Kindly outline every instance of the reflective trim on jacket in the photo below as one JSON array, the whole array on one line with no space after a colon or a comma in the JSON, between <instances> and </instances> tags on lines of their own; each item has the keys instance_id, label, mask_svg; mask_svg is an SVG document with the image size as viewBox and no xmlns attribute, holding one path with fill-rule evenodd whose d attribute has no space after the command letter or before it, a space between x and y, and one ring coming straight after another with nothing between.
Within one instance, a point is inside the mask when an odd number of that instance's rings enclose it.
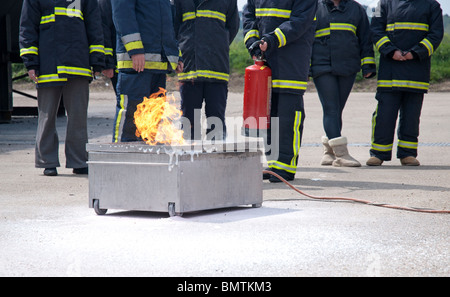
<instances>
[{"instance_id":1,"label":"reflective trim on jacket","mask_svg":"<svg viewBox=\"0 0 450 297\"><path fill-rule=\"evenodd\" d=\"M193 80L227 82L229 79L229 47L236 35L239 29L239 16L236 0L217 0L201 1L196 8L194 0L175 0L176 15L175 20L175 26L178 40L184 64L184 72L177 75L179 80Z\"/></svg>"}]
</instances>

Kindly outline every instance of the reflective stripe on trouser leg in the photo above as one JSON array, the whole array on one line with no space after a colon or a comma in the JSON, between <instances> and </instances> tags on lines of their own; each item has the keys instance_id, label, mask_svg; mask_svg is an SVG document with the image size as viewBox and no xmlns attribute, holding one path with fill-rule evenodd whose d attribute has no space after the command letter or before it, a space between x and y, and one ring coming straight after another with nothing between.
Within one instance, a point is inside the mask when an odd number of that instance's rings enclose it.
<instances>
[{"instance_id":1,"label":"reflective stripe on trouser leg","mask_svg":"<svg viewBox=\"0 0 450 297\"><path fill-rule=\"evenodd\" d=\"M395 129L399 110L402 100L400 92L377 92L376 97L378 104L376 109L372 117L372 137L371 142L370 155L385 161L391 160L392 156L392 150L394 139Z\"/></svg>"},{"instance_id":2,"label":"reflective stripe on trouser leg","mask_svg":"<svg viewBox=\"0 0 450 297\"><path fill-rule=\"evenodd\" d=\"M127 111L126 106L128 106L128 96L126 95L118 95L118 100L116 108L116 115L114 128L113 137L113 142L120 142L122 138L122 133Z\"/></svg>"},{"instance_id":3,"label":"reflective stripe on trouser leg","mask_svg":"<svg viewBox=\"0 0 450 297\"><path fill-rule=\"evenodd\" d=\"M397 158L404 158L410 156L417 157L418 142L420 118L424 95L421 93L403 92L403 100L400 108L398 130L398 135Z\"/></svg>"},{"instance_id":4,"label":"reflective stripe on trouser leg","mask_svg":"<svg viewBox=\"0 0 450 297\"><path fill-rule=\"evenodd\" d=\"M303 126L305 115L303 105L303 96L298 94L291 94L281 93L274 96L278 96L278 100L273 100L278 103L277 105L277 114L272 116L277 116L279 121L279 145L278 149L279 153L276 157L268 161L269 167L285 171L292 174L295 174L297 167L298 156L301 145ZM277 133L277 131L273 131L270 133Z\"/></svg>"}]
</instances>

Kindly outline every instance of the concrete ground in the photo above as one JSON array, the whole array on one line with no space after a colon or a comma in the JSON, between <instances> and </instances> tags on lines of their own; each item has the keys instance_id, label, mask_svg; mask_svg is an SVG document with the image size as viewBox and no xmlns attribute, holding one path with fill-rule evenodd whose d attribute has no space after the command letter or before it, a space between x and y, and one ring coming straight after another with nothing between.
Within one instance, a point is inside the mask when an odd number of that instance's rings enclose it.
<instances>
[{"instance_id":1,"label":"concrete ground","mask_svg":"<svg viewBox=\"0 0 450 297\"><path fill-rule=\"evenodd\" d=\"M40 169L34 168L34 143L37 118L33 117L14 117L11 123L0 126L0 276L262 276L450 276L450 216L446 214L433 214L392 209L350 202L311 199L294 191L283 184L263 183L263 204L261 208L239 207L187 213L180 217L171 217L166 213L111 210L104 216L98 216L88 204L89 177L73 175L70 169L60 167L58 177L45 177ZM321 107L316 93L308 92L305 96L306 118L298 171L292 185L311 195L356 198L395 205L444 210L450 210L450 93L433 93L426 95L421 120L419 159L422 165L414 168L402 167L396 158L376 168L364 166L369 155L371 116L376 104L373 93L352 93L345 109L343 135L348 136L350 153L364 165L358 169L319 166L322 152L319 139L323 133ZM115 100L112 91L92 92L89 113L89 135L91 143L110 143L113 121ZM240 117L242 113L242 94L230 93L227 117ZM59 118L58 122L61 164L65 164L64 154L65 118ZM16 97L15 106L29 106L34 104L33 100Z\"/></svg>"}]
</instances>

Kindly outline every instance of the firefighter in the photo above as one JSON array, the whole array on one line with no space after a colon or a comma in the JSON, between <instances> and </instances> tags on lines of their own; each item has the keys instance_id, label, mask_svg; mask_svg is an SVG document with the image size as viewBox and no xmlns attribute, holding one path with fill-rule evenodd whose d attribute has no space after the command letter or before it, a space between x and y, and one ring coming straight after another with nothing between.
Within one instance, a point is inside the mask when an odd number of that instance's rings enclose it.
<instances>
[{"instance_id":1,"label":"firefighter","mask_svg":"<svg viewBox=\"0 0 450 297\"><path fill-rule=\"evenodd\" d=\"M112 17L112 11L111 0L98 0L98 3L101 15L103 32L104 36L105 50L105 68L102 72L104 76L108 77L111 81L113 88L117 95L116 89L118 72L116 68L117 63L116 58L116 32Z\"/></svg>"},{"instance_id":2,"label":"firefighter","mask_svg":"<svg viewBox=\"0 0 450 297\"><path fill-rule=\"evenodd\" d=\"M182 71L182 63L179 59L179 51L175 36L173 21L173 6L169 0L112 0L113 19L117 34L117 44L116 53L118 73L116 114L113 135L113 142L128 142L141 140L136 136L136 127L134 123L134 114L138 104L142 102L144 97L148 97L166 86L166 74L175 71Z\"/></svg>"},{"instance_id":3,"label":"firefighter","mask_svg":"<svg viewBox=\"0 0 450 297\"><path fill-rule=\"evenodd\" d=\"M184 72L177 75L180 82L181 107L184 117L190 121L191 129L184 132L190 132L191 139L201 139L201 121L200 112L204 101L208 128L207 133L208 139L226 139L225 113L227 101L229 73L229 47L238 32L240 22L236 0L175 0L176 13L175 24L176 32L184 64ZM221 128L214 125L221 124Z\"/></svg>"},{"instance_id":4,"label":"firefighter","mask_svg":"<svg viewBox=\"0 0 450 297\"><path fill-rule=\"evenodd\" d=\"M342 116L344 108L358 72L362 71L363 77L370 78L376 74L376 66L368 17L364 9L358 2L351 0L320 0L318 4L317 19L317 24L311 60L311 72L323 110L323 125L326 136L322 136L322 143L324 147L324 153L320 165L327 165L351 167L358 167L362 165L349 154L347 147L347 138L341 135L342 127Z\"/></svg>"},{"instance_id":5,"label":"firefighter","mask_svg":"<svg viewBox=\"0 0 450 297\"><path fill-rule=\"evenodd\" d=\"M96 1L83 0L69 1L37 0L24 0L20 22L20 54L28 71L29 77L36 83L37 91L38 112L39 116L37 130L35 156L35 167L40 168L45 168L44 175L53 176L58 174L56 167L60 167L58 152L59 144L56 126L56 118L61 96L67 113L67 127L65 145L66 167L73 168L73 174L87 174L87 154L85 146L88 141L87 124L87 117L89 93L89 83L93 78L92 69L96 72L100 72L104 66L104 48L99 9Z\"/></svg>"},{"instance_id":6,"label":"firefighter","mask_svg":"<svg viewBox=\"0 0 450 297\"><path fill-rule=\"evenodd\" d=\"M317 7L317 0L281 0L277 1L261 0L248 0L243 13L244 42L252 57L260 56L263 51L267 64L272 70L271 118L278 118L278 132L272 124L270 135L267 140L268 144L272 138L278 138L278 143L271 143L271 153L267 155L269 169L287 180L293 180L295 176L305 117L303 97L307 84L312 44L314 39L315 25L314 19ZM275 182L282 181L272 175L264 174L263 178ZM264 40L259 47L251 47L254 42ZM279 137L272 137L276 133Z\"/></svg>"},{"instance_id":7,"label":"firefighter","mask_svg":"<svg viewBox=\"0 0 450 297\"><path fill-rule=\"evenodd\" d=\"M374 44L380 55L376 99L378 103L372 118L372 132L370 157L365 164L372 166L379 166L385 161L391 160L396 122L399 116L397 135L398 139L397 148L397 156L403 166L419 166L420 162L416 159L417 155L420 117L424 96L429 87L430 73L430 57L438 47L443 38L443 22L442 11L438 2L433 0L404 1L400 0L380 0L373 15L371 23Z\"/></svg>"}]
</instances>

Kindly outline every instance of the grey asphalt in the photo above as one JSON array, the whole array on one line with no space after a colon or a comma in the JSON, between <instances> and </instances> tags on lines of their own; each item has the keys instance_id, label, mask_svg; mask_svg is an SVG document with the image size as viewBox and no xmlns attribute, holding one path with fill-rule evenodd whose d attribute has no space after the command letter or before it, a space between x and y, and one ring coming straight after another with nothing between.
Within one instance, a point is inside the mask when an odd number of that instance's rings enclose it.
<instances>
[{"instance_id":1,"label":"grey asphalt","mask_svg":"<svg viewBox=\"0 0 450 297\"><path fill-rule=\"evenodd\" d=\"M165 213L124 210L109 210L105 216L98 216L89 206L89 179L85 176L74 176L69 168L60 167L58 177L45 177L40 169L34 168L34 143L37 118L33 117L14 117L11 123L0 125L0 276L262 276L450 276L450 215L434 214L393 209L345 201L311 199L282 184L263 183L263 205L259 208L244 206L195 212L173 217ZM349 139L349 150L364 166L357 168L324 167L319 165L322 152L319 138L323 135L321 107L316 92L307 92L305 96L306 118L298 170L293 185L305 193L317 196L346 197L396 205L441 210L450 210L450 93L431 93L426 95L421 120L419 159L422 165L418 167L403 167L396 158L375 168L364 165L369 156L371 117L376 105L373 93L352 93L345 109L343 135ZM115 104L113 92L92 92L89 113L89 143L108 143L111 138ZM242 113L242 94L231 93L228 104L227 117L240 117ZM58 124L61 163L65 164L64 151L65 118L59 118ZM33 100L16 97L16 105L28 106L34 104Z\"/></svg>"}]
</instances>

